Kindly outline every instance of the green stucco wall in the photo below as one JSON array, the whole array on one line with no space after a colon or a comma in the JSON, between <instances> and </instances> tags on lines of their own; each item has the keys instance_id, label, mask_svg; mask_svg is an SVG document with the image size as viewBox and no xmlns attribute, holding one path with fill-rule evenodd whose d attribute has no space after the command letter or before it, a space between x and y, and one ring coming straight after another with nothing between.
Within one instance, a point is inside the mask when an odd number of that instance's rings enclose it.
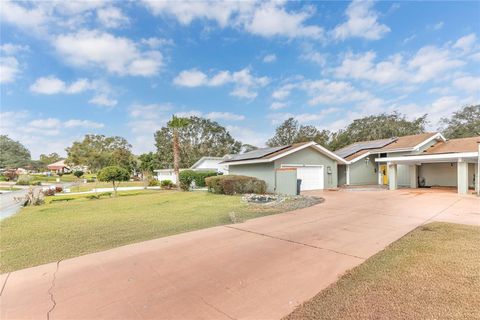
<instances>
[{"instance_id":1,"label":"green stucco wall","mask_svg":"<svg viewBox=\"0 0 480 320\"><path fill-rule=\"evenodd\" d=\"M451 163L438 163L422 164L419 168L419 176L425 178L426 184L428 186L450 186L452 187L457 186L457 162ZM471 162L468 166L468 181L469 187L473 188L474 186L473 179L475 171L475 165Z\"/></svg>"},{"instance_id":2,"label":"green stucco wall","mask_svg":"<svg viewBox=\"0 0 480 320\"><path fill-rule=\"evenodd\" d=\"M275 172L273 163L259 163L257 164L233 165L229 165L229 174L234 175L241 175L255 177L265 181L267 185L267 192L274 192L275 184Z\"/></svg>"},{"instance_id":3,"label":"green stucco wall","mask_svg":"<svg viewBox=\"0 0 480 320\"><path fill-rule=\"evenodd\" d=\"M324 165L324 188L337 188L337 162L334 160L311 148L307 148L291 154L270 163L247 164L241 165L229 165L229 174L251 176L264 180L267 184L267 192L276 192L275 187L275 170L281 168L282 164L295 165ZM287 186L281 186L282 190L286 188L292 188L289 182ZM328 173L327 167L330 167L330 173Z\"/></svg>"},{"instance_id":4,"label":"green stucco wall","mask_svg":"<svg viewBox=\"0 0 480 320\"><path fill-rule=\"evenodd\" d=\"M281 168L282 164L287 165L324 165L324 188L337 188L337 162L329 157L317 151L312 148L306 148L304 149L286 156L275 161L275 168ZM328 173L327 167L330 167L331 174Z\"/></svg>"},{"instance_id":5,"label":"green stucco wall","mask_svg":"<svg viewBox=\"0 0 480 320\"><path fill-rule=\"evenodd\" d=\"M378 183L378 174L375 169L379 166L375 162L376 155L369 155L369 156L359 160L354 163L349 165L350 179L350 185L369 185ZM366 159L367 158L370 160L366 161Z\"/></svg>"},{"instance_id":6,"label":"green stucco wall","mask_svg":"<svg viewBox=\"0 0 480 320\"><path fill-rule=\"evenodd\" d=\"M276 188L275 192L279 194L288 195L297 195L297 172L294 168L293 170L276 170Z\"/></svg>"}]
</instances>

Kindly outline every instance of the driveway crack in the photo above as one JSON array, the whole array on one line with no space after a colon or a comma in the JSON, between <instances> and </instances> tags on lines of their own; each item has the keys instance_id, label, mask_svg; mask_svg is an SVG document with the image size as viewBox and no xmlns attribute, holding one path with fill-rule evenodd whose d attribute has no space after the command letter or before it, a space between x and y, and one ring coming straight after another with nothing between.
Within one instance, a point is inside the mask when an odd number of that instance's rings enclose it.
<instances>
[{"instance_id":1,"label":"driveway crack","mask_svg":"<svg viewBox=\"0 0 480 320\"><path fill-rule=\"evenodd\" d=\"M224 312L215 306L209 303L201 296L196 296L201 299L203 303L211 308L224 315L230 319L234 320L238 320L237 319Z\"/></svg>"},{"instance_id":2,"label":"driveway crack","mask_svg":"<svg viewBox=\"0 0 480 320\"><path fill-rule=\"evenodd\" d=\"M47 319L48 320L50 319L50 315L56 307L56 302L53 294L53 290L55 286L56 276L57 273L59 269L59 266L62 260L58 260L56 265L56 269L53 275L51 286L48 291L49 296L50 294L50 299L52 303L52 306L47 313L46 317Z\"/></svg>"},{"instance_id":3,"label":"driveway crack","mask_svg":"<svg viewBox=\"0 0 480 320\"><path fill-rule=\"evenodd\" d=\"M316 249L329 251L335 253L355 258L359 259L363 261L367 258L359 256L358 256L345 253L335 250L318 246L308 244L300 242L295 241L290 239L287 239L270 235L249 230L231 226L224 226L224 227L254 234L274 239L287 242L296 244Z\"/></svg>"},{"instance_id":4,"label":"driveway crack","mask_svg":"<svg viewBox=\"0 0 480 320\"><path fill-rule=\"evenodd\" d=\"M6 277L1 289L0 296L2 296L8 280L11 273L12 272L9 272Z\"/></svg>"}]
</instances>

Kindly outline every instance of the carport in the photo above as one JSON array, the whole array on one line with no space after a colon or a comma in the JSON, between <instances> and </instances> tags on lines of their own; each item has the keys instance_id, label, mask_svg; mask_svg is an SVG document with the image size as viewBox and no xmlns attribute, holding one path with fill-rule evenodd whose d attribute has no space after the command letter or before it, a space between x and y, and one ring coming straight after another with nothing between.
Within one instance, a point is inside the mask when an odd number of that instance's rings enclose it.
<instances>
[{"instance_id":1,"label":"carport","mask_svg":"<svg viewBox=\"0 0 480 320\"><path fill-rule=\"evenodd\" d=\"M474 187L478 195L479 191L479 151L475 152L464 152L440 154L427 154L413 155L374 159L379 163L385 163L388 165L389 181L389 190L395 190L398 188L397 165L401 164L409 166L410 178L410 188L419 188L419 182L424 181L426 175L431 180L435 181L434 185L443 186L456 186L458 194L467 194L470 186Z\"/></svg>"}]
</instances>

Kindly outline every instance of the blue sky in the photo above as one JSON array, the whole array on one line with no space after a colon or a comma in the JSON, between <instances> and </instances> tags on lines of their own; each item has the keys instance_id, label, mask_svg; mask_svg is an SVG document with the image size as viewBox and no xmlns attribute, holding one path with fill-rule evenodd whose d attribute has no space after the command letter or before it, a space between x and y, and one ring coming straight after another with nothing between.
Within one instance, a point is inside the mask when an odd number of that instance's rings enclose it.
<instances>
[{"instance_id":1,"label":"blue sky","mask_svg":"<svg viewBox=\"0 0 480 320\"><path fill-rule=\"evenodd\" d=\"M480 64L479 23L480 2L393 2L333 2L203 2L121 1L17 2L3 1L1 9L1 132L25 144L36 158L41 153L56 152L65 155L64 148L87 133L118 135L128 138L136 154L154 150L153 133L167 122L173 113L181 115L197 115L210 118L227 127L234 137L244 142L260 146L273 134L275 126L291 115L302 123L315 125L320 129L338 130L357 118L376 113L398 111L412 117L429 114L429 130L437 130L439 118L449 115L464 105L480 102Z\"/></svg>"}]
</instances>

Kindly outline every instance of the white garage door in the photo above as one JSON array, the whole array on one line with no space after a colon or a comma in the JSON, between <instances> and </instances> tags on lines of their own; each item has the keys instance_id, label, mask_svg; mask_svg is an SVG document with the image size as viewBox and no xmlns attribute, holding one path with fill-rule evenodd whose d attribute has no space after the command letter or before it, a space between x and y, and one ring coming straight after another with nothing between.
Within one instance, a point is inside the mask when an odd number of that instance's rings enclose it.
<instances>
[{"instance_id":1,"label":"white garage door","mask_svg":"<svg viewBox=\"0 0 480 320\"><path fill-rule=\"evenodd\" d=\"M324 189L324 166L307 166L303 167L292 165L282 165L282 167L293 167L297 168L297 179L302 179L301 186L301 191L312 190Z\"/></svg>"}]
</instances>

